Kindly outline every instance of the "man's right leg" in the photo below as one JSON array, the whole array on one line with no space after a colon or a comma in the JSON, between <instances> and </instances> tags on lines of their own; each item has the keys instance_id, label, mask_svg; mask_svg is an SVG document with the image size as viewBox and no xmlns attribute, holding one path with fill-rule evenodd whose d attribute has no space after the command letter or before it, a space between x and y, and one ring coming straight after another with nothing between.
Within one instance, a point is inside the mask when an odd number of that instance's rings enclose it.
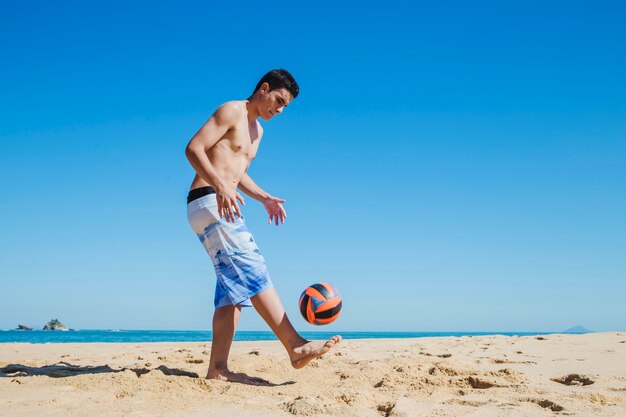
<instances>
[{"instance_id":1,"label":"man's right leg","mask_svg":"<svg viewBox=\"0 0 626 417\"><path fill-rule=\"evenodd\" d=\"M216 379L221 373L228 372L228 358L230 349L241 312L241 306L228 305L222 307L216 308L214 313L212 327L213 332L212 337L212 343L209 368L207 378Z\"/></svg>"},{"instance_id":2,"label":"man's right leg","mask_svg":"<svg viewBox=\"0 0 626 417\"><path fill-rule=\"evenodd\" d=\"M312 360L324 354L342 340L340 336L334 336L330 339L326 341L309 341L301 337L292 325L288 318L278 295L274 288L270 288L254 296L250 300L257 311L270 327L279 339L289 354L292 366L297 369L302 368Z\"/></svg>"},{"instance_id":3,"label":"man's right leg","mask_svg":"<svg viewBox=\"0 0 626 417\"><path fill-rule=\"evenodd\" d=\"M209 368L206 378L255 385L265 385L269 382L261 378L251 377L244 373L231 372L228 368L228 358L233 339L241 311L241 305L228 305L222 307L216 308L213 317L213 326L212 343Z\"/></svg>"}]
</instances>

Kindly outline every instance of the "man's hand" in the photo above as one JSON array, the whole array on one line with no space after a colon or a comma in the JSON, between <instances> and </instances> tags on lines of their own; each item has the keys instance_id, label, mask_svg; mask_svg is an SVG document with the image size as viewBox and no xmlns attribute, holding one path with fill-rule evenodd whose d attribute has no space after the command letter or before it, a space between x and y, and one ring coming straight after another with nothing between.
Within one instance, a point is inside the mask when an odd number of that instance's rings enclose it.
<instances>
[{"instance_id":1,"label":"man's hand","mask_svg":"<svg viewBox=\"0 0 626 417\"><path fill-rule=\"evenodd\" d=\"M224 217L227 222L235 222L235 214L241 218L241 212L237 202L238 199L245 207L245 203L243 197L238 193L234 187L224 186L216 190L216 196L218 207L218 213L220 217Z\"/></svg>"},{"instance_id":2,"label":"man's hand","mask_svg":"<svg viewBox=\"0 0 626 417\"><path fill-rule=\"evenodd\" d=\"M263 200L264 207L269 215L268 225L275 221L276 226L280 225L279 224L279 220L283 225L287 215L285 210L282 205L286 201L277 197L269 196Z\"/></svg>"}]
</instances>

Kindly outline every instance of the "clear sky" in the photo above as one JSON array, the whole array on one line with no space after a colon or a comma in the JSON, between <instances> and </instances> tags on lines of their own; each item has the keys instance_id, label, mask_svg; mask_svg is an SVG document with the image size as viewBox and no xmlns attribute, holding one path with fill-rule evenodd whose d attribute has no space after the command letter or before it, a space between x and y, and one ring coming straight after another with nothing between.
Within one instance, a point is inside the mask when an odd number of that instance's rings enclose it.
<instances>
[{"instance_id":1,"label":"clear sky","mask_svg":"<svg viewBox=\"0 0 626 417\"><path fill-rule=\"evenodd\" d=\"M313 330L298 316L297 299L308 283L331 281L344 294L344 311L338 321L322 330L421 331L559 331L580 323L594 330L626 330L626 7L623 2L544 1L506 2L229 2L28 2L3 2L0 19L0 328L13 328L22 323L38 327L54 317L77 329L210 329L215 276L208 258L187 224L185 198L194 173L183 155L187 142L221 102L248 97L260 77L271 68L286 67L298 80L302 92L283 114L264 124L265 136L249 172L259 185L287 201L288 221L282 227L268 226L262 205L248 198L245 213L289 314L298 330ZM241 317L241 330L267 330L267 326L250 309Z\"/></svg>"}]
</instances>

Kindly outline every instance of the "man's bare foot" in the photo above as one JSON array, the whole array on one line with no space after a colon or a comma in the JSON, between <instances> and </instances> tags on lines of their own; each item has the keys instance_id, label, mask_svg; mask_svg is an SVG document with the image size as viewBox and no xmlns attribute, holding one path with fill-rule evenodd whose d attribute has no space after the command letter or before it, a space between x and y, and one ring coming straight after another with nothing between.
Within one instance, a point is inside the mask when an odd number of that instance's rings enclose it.
<instances>
[{"instance_id":1,"label":"man's bare foot","mask_svg":"<svg viewBox=\"0 0 626 417\"><path fill-rule=\"evenodd\" d=\"M291 355L291 363L294 368L299 369L307 365L312 360L325 354L337 344L341 342L342 338L337 335L326 341L310 341L305 343L301 346L294 349Z\"/></svg>"},{"instance_id":2,"label":"man's bare foot","mask_svg":"<svg viewBox=\"0 0 626 417\"><path fill-rule=\"evenodd\" d=\"M248 375L244 373L240 373L232 372L228 370L214 371L210 370L207 374L206 379L213 379L221 381L230 382L240 383L250 385L267 385L272 383L262 378L248 376Z\"/></svg>"}]
</instances>

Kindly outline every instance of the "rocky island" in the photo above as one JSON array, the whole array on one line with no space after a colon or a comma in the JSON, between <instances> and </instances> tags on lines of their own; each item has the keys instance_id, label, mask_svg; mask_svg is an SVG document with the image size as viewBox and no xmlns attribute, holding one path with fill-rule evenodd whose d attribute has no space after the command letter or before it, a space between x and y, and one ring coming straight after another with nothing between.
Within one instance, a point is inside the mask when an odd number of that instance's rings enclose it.
<instances>
[{"instance_id":1,"label":"rocky island","mask_svg":"<svg viewBox=\"0 0 626 417\"><path fill-rule=\"evenodd\" d=\"M60 330L69 330L66 326L61 323L58 319L54 319L50 321L43 327L43 330L49 331Z\"/></svg>"}]
</instances>

